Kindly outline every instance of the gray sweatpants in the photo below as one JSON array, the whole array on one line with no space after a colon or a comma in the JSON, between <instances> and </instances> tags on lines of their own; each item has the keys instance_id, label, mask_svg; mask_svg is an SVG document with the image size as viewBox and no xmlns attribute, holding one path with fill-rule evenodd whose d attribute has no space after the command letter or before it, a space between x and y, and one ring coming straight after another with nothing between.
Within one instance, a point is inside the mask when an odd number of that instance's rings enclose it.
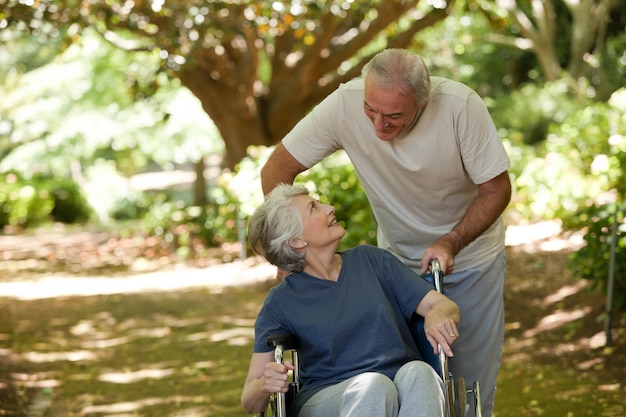
<instances>
[{"instance_id":1,"label":"gray sweatpants","mask_svg":"<svg viewBox=\"0 0 626 417\"><path fill-rule=\"evenodd\" d=\"M327 387L316 393L306 402L297 417L443 417L444 397L441 379L427 363L419 361L412 361L402 366L397 373L393 381L383 374L370 372L363 373L335 385Z\"/></svg>"},{"instance_id":2,"label":"gray sweatpants","mask_svg":"<svg viewBox=\"0 0 626 417\"><path fill-rule=\"evenodd\" d=\"M449 359L450 371L457 377L464 377L468 389L474 381L479 381L483 417L492 417L496 388L496 382L501 362L504 334L504 313L503 296L505 277L505 254L503 250L494 258L474 268L444 276L444 293L458 304L460 308L461 320L458 328L460 336L452 348L455 356ZM473 407L471 407L470 417L474 415ZM473 398L468 401L472 405Z\"/></svg>"}]
</instances>

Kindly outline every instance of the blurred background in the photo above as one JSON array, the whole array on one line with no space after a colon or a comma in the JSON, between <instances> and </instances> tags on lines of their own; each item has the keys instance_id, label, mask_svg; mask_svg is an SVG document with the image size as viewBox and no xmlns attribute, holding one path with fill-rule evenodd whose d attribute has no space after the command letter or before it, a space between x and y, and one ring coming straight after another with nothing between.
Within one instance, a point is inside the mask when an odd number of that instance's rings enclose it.
<instances>
[{"instance_id":1,"label":"blurred background","mask_svg":"<svg viewBox=\"0 0 626 417\"><path fill-rule=\"evenodd\" d=\"M385 47L406 47L424 56L432 75L448 77L466 83L484 98L512 161L513 198L504 216L509 229L535 224L548 224L560 233L580 236L580 246L567 258L567 271L606 295L611 251L615 254L613 294L616 308L624 309L626 299L626 0L544 1L521 2L509 0L332 1L68 0L0 0L0 206L1 280L56 270L80 274L95 268L120 273L158 269L173 264L205 266L213 260L223 264L251 256L244 237L247 218L262 198L258 171L278 141L317 103L342 83L358 75L371 56ZM375 242L375 228L366 198L349 160L340 152L297 179L337 207L337 217L348 230L343 246ZM66 253L59 253L60 237L80 236L86 232L97 242L87 251L71 252L77 241L68 240ZM54 248L38 252L23 246L51 239ZM541 235L546 228L530 229Z\"/></svg>"}]
</instances>

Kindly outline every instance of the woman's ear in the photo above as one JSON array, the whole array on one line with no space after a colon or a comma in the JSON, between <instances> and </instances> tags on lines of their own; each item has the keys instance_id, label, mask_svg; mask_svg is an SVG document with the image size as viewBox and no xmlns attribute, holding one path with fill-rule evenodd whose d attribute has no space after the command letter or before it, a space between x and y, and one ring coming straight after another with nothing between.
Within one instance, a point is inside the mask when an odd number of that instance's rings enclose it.
<instances>
[{"instance_id":1,"label":"woman's ear","mask_svg":"<svg viewBox=\"0 0 626 417\"><path fill-rule=\"evenodd\" d=\"M301 237L297 237L297 238L290 239L289 244L293 249L303 249L307 246L307 242L302 239Z\"/></svg>"}]
</instances>

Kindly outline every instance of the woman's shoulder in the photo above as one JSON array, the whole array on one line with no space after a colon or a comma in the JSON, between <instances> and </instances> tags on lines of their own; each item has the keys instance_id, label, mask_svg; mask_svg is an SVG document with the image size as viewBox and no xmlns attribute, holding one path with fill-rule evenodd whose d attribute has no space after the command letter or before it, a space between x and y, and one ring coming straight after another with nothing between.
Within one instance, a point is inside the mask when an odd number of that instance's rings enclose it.
<instances>
[{"instance_id":1,"label":"woman's shoulder","mask_svg":"<svg viewBox=\"0 0 626 417\"><path fill-rule=\"evenodd\" d=\"M393 256L391 253L384 249L368 244L361 244L345 250L341 251L340 253L345 256L364 257L380 257Z\"/></svg>"}]
</instances>

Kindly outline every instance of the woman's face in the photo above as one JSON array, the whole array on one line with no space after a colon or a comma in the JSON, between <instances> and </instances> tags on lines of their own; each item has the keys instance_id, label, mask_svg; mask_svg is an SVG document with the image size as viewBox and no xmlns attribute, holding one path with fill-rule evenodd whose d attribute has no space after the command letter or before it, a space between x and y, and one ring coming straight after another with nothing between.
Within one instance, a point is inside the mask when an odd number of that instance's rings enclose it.
<instances>
[{"instance_id":1,"label":"woman's face","mask_svg":"<svg viewBox=\"0 0 626 417\"><path fill-rule=\"evenodd\" d=\"M302 240L306 243L307 249L326 246L331 243L338 242L345 234L345 230L337 221L334 215L335 211L334 207L330 205L322 204L308 195L298 195L293 200L292 205L298 209L302 215L303 223L303 233Z\"/></svg>"}]
</instances>

